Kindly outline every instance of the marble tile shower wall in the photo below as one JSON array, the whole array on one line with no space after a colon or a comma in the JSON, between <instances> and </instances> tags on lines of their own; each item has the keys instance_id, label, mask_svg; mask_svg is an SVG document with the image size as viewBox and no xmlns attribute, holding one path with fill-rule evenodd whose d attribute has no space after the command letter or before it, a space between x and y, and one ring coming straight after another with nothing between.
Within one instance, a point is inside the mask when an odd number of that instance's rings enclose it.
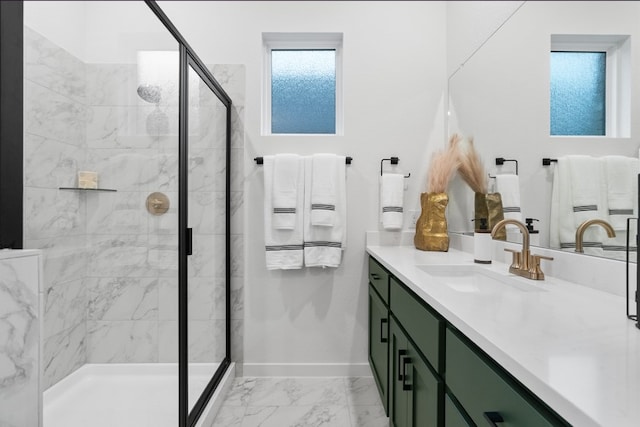
<instances>
[{"instance_id":1,"label":"marble tile shower wall","mask_svg":"<svg viewBox=\"0 0 640 427\"><path fill-rule=\"evenodd\" d=\"M86 64L87 106L88 114L86 126L87 146L87 169L99 172L100 186L114 189L118 192L91 194L87 198L86 217L88 257L85 274L85 285L87 293L87 363L134 363L172 361L159 346L159 320L163 306L160 301L160 287L177 281L178 240L177 236L178 146L177 116L178 112L177 72L163 87L162 98L158 105L149 104L137 95L138 79L136 64ZM162 216L154 217L145 208L147 196L156 190L169 196L170 210ZM176 292L167 298L178 299Z\"/></svg>"},{"instance_id":2,"label":"marble tile shower wall","mask_svg":"<svg viewBox=\"0 0 640 427\"><path fill-rule=\"evenodd\" d=\"M122 363L173 362L177 360L177 114L178 110L177 79L163 88L163 99L158 106L144 102L137 94L138 78L136 64L85 64L33 31L25 28L25 134L25 215L27 247L44 249L46 296L44 347L44 388L49 387L84 363ZM232 323L236 337L233 343L234 360L242 359L243 274L242 269L242 183L244 66L215 66L211 69L234 99L233 122L232 238L234 257L232 261ZM198 272L218 270L221 266L193 259L192 311L197 314L192 325L193 360L209 362L224 349L219 308L223 297L222 280L204 281ZM59 186L74 186L78 169L98 171L100 187L117 189L115 193L78 193L57 190ZM172 206L164 216L153 216L145 210L146 196L153 191L161 191L169 197ZM210 164L196 152L192 159L192 176L208 180L214 178L204 171ZM225 205L214 202L217 212L209 213L203 208L199 214L221 217ZM215 201L224 194L216 188L211 194ZM211 229L213 235L221 230Z\"/></svg>"},{"instance_id":3,"label":"marble tile shower wall","mask_svg":"<svg viewBox=\"0 0 640 427\"><path fill-rule=\"evenodd\" d=\"M58 186L75 186L76 172L85 163L86 153L85 122L87 115L86 100L85 67L83 62L25 26L24 37L25 58L24 103L25 156L24 171L24 234L25 248L43 249L44 289L44 326L42 331L44 376L43 387L47 388L86 362L86 310L87 291L83 283L87 258L86 245L86 198L72 191L59 191Z\"/></svg>"},{"instance_id":4,"label":"marble tile shower wall","mask_svg":"<svg viewBox=\"0 0 640 427\"><path fill-rule=\"evenodd\" d=\"M42 297L40 290L41 261L39 251L1 251L0 256L0 398L0 426L38 426L39 410L41 402L39 390L39 371L40 301Z\"/></svg>"},{"instance_id":5,"label":"marble tile shower wall","mask_svg":"<svg viewBox=\"0 0 640 427\"><path fill-rule=\"evenodd\" d=\"M190 189L193 202L190 206L190 221L194 229L194 256L201 245L201 254L190 259L190 275L193 279L189 304L193 345L191 349L191 360L198 362L222 360L225 348L220 345L225 344L224 327L225 322L223 266L224 232L223 216L224 212L224 176L226 169L222 164L226 111L209 90L201 86L197 99L194 114L190 111L190 117L198 117L198 122L192 123L190 141L190 158L194 168L190 174ZM241 65L213 65L209 69L233 100L232 114L231 169L231 250L233 255L231 259L231 295L232 359L238 363L242 360L243 295L242 228L243 196L242 190L243 126L245 68ZM198 171L196 165L206 163L208 159L215 162L212 166ZM204 170L217 171L216 175L203 175ZM216 266L205 260L216 259L220 264Z\"/></svg>"}]
</instances>

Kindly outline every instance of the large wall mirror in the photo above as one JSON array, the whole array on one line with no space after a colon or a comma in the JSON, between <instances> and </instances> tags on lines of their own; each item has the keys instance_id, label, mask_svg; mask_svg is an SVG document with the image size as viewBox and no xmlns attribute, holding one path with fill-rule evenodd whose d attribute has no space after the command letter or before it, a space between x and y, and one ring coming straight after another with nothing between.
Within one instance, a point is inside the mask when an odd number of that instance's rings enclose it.
<instances>
[{"instance_id":1,"label":"large wall mirror","mask_svg":"<svg viewBox=\"0 0 640 427\"><path fill-rule=\"evenodd\" d=\"M557 158L570 155L588 155L598 158L610 155L617 155L638 158L640 142L640 74L637 69L640 63L640 2L632 1L529 1L525 2L511 2L511 15L502 10L503 18L486 16L485 21L495 21L495 27L481 40L475 40L476 46L465 46L469 54L455 63L450 63L448 123L448 134L458 133L474 137L474 144L479 152L490 175L514 172L514 163L495 166L495 158L518 159L522 217L539 219L534 224L539 231L539 246L550 247L549 231L553 226L550 214L554 171L555 165L542 166L542 158ZM625 72L630 74L628 86L622 96L628 96L627 129L616 136L550 136L550 56L552 35L624 36L628 41L629 63ZM448 217L450 232L473 232L473 192L457 177L451 185ZM457 19L455 7L449 23L464 26L464 19ZM486 7L485 14L496 12L490 7Z\"/></svg>"}]
</instances>

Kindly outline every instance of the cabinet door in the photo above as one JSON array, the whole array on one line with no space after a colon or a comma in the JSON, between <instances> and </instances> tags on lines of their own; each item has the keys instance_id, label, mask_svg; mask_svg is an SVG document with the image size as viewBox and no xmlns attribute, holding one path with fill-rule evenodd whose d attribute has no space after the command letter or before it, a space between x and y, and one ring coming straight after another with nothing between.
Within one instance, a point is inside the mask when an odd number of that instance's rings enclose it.
<instances>
[{"instance_id":1,"label":"cabinet door","mask_svg":"<svg viewBox=\"0 0 640 427\"><path fill-rule=\"evenodd\" d=\"M390 425L393 427L410 427L408 416L408 395L403 389L402 383L404 378L402 370L407 365L403 365L403 361L407 354L407 340L404 334L400 329L394 318L390 315L389 340L389 362L390 376L389 381L390 385L389 404L389 409Z\"/></svg>"},{"instance_id":2,"label":"cabinet door","mask_svg":"<svg viewBox=\"0 0 640 427\"><path fill-rule=\"evenodd\" d=\"M402 383L403 389L408 395L408 413L409 425L413 427L437 427L442 425L441 419L443 414L439 409L440 396L444 393L442 385L436 378L420 355L409 341L408 346L408 356L401 361L406 366L400 370L406 375Z\"/></svg>"},{"instance_id":3,"label":"cabinet door","mask_svg":"<svg viewBox=\"0 0 640 427\"><path fill-rule=\"evenodd\" d=\"M369 361L373 374L375 380L378 387L385 412L388 416L388 343L389 339L388 316L388 310L372 286L370 284L369 289Z\"/></svg>"},{"instance_id":4,"label":"cabinet door","mask_svg":"<svg viewBox=\"0 0 640 427\"><path fill-rule=\"evenodd\" d=\"M391 425L395 427L437 427L441 426L442 413L439 409L440 405L440 397L443 393L442 385L433 374L425 361L409 341L392 316L390 316L390 332L389 355L391 375L390 380L391 387L389 399L390 406L389 410Z\"/></svg>"},{"instance_id":5,"label":"cabinet door","mask_svg":"<svg viewBox=\"0 0 640 427\"><path fill-rule=\"evenodd\" d=\"M442 353L444 349L443 343L441 339L444 335L444 322L442 318L430 308L418 297L395 278L391 276L390 281L390 302L389 306L391 311L407 333L418 347L427 360L438 372L442 374L444 369Z\"/></svg>"}]
</instances>

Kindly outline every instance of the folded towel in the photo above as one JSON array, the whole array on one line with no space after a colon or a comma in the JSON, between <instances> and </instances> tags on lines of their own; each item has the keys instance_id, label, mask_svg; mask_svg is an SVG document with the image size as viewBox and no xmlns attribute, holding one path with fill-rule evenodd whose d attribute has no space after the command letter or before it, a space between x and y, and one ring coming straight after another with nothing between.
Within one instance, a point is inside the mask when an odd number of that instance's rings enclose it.
<instances>
[{"instance_id":1,"label":"folded towel","mask_svg":"<svg viewBox=\"0 0 640 427\"><path fill-rule=\"evenodd\" d=\"M281 269L285 270L290 269L300 269L303 265L303 215L299 214L295 216L295 221L293 229L277 229L273 227L273 198L272 194L273 182L273 168L275 156L264 156L264 211L265 245L266 267L270 270ZM296 212L303 212L304 191L298 191L296 199ZM302 163L298 169L298 182L304 182L304 168Z\"/></svg>"},{"instance_id":2,"label":"folded towel","mask_svg":"<svg viewBox=\"0 0 640 427\"><path fill-rule=\"evenodd\" d=\"M572 205L575 230L586 220L597 218L607 220L608 216L606 190L606 182L604 178L604 163L601 159L597 159L590 156L580 155L567 156L571 180ZM587 228L583 235L583 245L585 254L603 256L602 244L606 238L606 231L601 227L596 226Z\"/></svg>"},{"instance_id":3,"label":"folded towel","mask_svg":"<svg viewBox=\"0 0 640 427\"><path fill-rule=\"evenodd\" d=\"M601 171L601 162L597 159L590 156L582 155L572 155L567 157L567 162L569 166L571 185L572 203L574 215L574 222L576 227L586 220L598 217L598 211L601 200L600 187L602 182Z\"/></svg>"},{"instance_id":4,"label":"folded towel","mask_svg":"<svg viewBox=\"0 0 640 427\"><path fill-rule=\"evenodd\" d=\"M625 223L625 232L616 232L616 237L610 238L606 237L603 246L603 256L614 259L622 260L626 260L626 220ZM635 261L636 257L637 248L633 238L631 238L629 244L629 256L631 261Z\"/></svg>"},{"instance_id":5,"label":"folded towel","mask_svg":"<svg viewBox=\"0 0 640 427\"><path fill-rule=\"evenodd\" d=\"M550 247L572 252L575 251L575 234L577 227L574 220L572 188L571 174L568 157L559 157L554 169L550 222ZM589 247L593 242L584 241Z\"/></svg>"},{"instance_id":6,"label":"folded towel","mask_svg":"<svg viewBox=\"0 0 640 427\"><path fill-rule=\"evenodd\" d=\"M337 172L339 160L335 154L314 154L312 157L312 169L311 184L307 187L311 193L311 224L315 226L325 226L330 227L335 224L337 192ZM344 157L341 157L343 167L345 163Z\"/></svg>"},{"instance_id":7,"label":"folded towel","mask_svg":"<svg viewBox=\"0 0 640 427\"><path fill-rule=\"evenodd\" d=\"M498 174L496 177L495 191L501 194L504 218L515 219L522 222L521 204L519 183L519 179L518 175L510 174ZM510 231L518 231L518 227L509 223L506 227L508 235Z\"/></svg>"},{"instance_id":8,"label":"folded towel","mask_svg":"<svg viewBox=\"0 0 640 427\"><path fill-rule=\"evenodd\" d=\"M569 167L566 157L560 157L557 162L553 171L553 185L551 195L551 213L549 221L549 243L552 248L568 250L571 244L572 251L575 248L575 238L576 228L573 224L573 207L571 204L571 177L569 173Z\"/></svg>"},{"instance_id":9,"label":"folded towel","mask_svg":"<svg viewBox=\"0 0 640 427\"><path fill-rule=\"evenodd\" d=\"M608 221L615 230L626 230L626 219L638 215L634 210L637 197L637 187L638 159L622 156L603 156L606 182L606 190L608 206Z\"/></svg>"},{"instance_id":10,"label":"folded towel","mask_svg":"<svg viewBox=\"0 0 640 427\"><path fill-rule=\"evenodd\" d=\"M273 164L273 174L272 201L273 213L272 224L273 228L291 230L295 228L297 216L303 214L296 209L298 203L299 193L304 191L304 178L303 174L299 174L299 168L303 167L302 162L303 160L301 156L294 154L276 154Z\"/></svg>"},{"instance_id":11,"label":"folded towel","mask_svg":"<svg viewBox=\"0 0 640 427\"><path fill-rule=\"evenodd\" d=\"M312 203L310 191L305 191L304 202L304 262L306 267L337 267L341 264L342 252L346 247L347 226L346 221L347 216L346 193L346 169L344 156L337 156L334 180L335 184L335 215L333 219L333 226L323 226L313 225L311 221ZM313 176L313 157L305 157L305 184L309 189Z\"/></svg>"},{"instance_id":12,"label":"folded towel","mask_svg":"<svg viewBox=\"0 0 640 427\"><path fill-rule=\"evenodd\" d=\"M403 207L404 185L404 176L401 174L386 173L381 176L380 183L381 187L380 194L380 205L383 228L387 230L397 230L402 228L403 222Z\"/></svg>"}]
</instances>

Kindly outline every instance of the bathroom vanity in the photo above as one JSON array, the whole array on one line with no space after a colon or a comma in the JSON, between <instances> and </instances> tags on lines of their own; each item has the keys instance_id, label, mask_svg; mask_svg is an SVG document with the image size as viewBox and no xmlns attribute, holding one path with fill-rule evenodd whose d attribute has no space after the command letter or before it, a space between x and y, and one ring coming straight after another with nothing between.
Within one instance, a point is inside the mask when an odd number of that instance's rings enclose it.
<instances>
[{"instance_id":1,"label":"bathroom vanity","mask_svg":"<svg viewBox=\"0 0 640 427\"><path fill-rule=\"evenodd\" d=\"M625 317L625 299L620 296L552 277L538 282L509 274L507 264L495 261L490 265L474 264L472 254L452 249L448 252L422 252L410 246L369 246L369 361L392 426L500 426L636 426L640 415L640 331Z\"/></svg>"}]
</instances>

